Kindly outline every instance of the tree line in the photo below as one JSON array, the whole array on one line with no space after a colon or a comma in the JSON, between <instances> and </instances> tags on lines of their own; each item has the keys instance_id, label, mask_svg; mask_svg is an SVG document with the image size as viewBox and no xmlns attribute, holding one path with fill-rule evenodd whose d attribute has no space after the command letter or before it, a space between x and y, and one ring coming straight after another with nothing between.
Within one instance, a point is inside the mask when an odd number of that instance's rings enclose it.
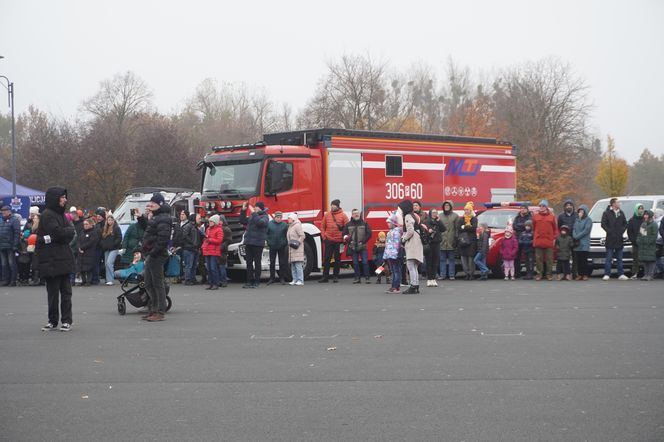
<instances>
[{"instance_id":1,"label":"tree line","mask_svg":"<svg viewBox=\"0 0 664 442\"><path fill-rule=\"evenodd\" d=\"M20 184L44 190L55 183L67 186L76 202L87 207L98 205L114 207L128 188L154 185L199 188L201 179L194 166L212 146L259 141L263 133L320 127L487 137L510 141L517 146L517 192L519 198L535 201L545 197L557 204L568 197L588 202L611 194L664 192L664 156L656 157L646 149L632 167L616 155L614 140L609 137L605 152L600 141L590 128L591 109L589 88L570 66L556 59L546 59L513 66L484 79L450 61L441 76L430 66L422 65L399 71L368 56L347 55L330 61L305 107L295 114L289 105L273 103L264 92L251 91L241 85L203 80L177 113L165 114L155 109L153 93L145 82L132 72L121 73L101 82L97 93L82 102L79 116L74 119L59 118L32 107L17 117L17 173ZM11 140L9 115L0 115L0 175L10 177Z\"/></svg>"}]
</instances>

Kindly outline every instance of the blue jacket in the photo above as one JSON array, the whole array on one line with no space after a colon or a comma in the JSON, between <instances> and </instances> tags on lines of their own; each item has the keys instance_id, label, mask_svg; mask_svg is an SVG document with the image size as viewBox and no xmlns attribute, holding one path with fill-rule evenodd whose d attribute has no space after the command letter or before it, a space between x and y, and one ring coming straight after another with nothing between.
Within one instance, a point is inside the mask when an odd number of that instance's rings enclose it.
<instances>
[{"instance_id":1,"label":"blue jacket","mask_svg":"<svg viewBox=\"0 0 664 442\"><path fill-rule=\"evenodd\" d=\"M264 210L257 213L253 213L250 217L246 217L246 211L241 211L240 223L246 226L246 231L244 237L244 245L250 245L264 247L265 245L267 234L267 230L269 219L267 214Z\"/></svg>"},{"instance_id":2,"label":"blue jacket","mask_svg":"<svg viewBox=\"0 0 664 442\"><path fill-rule=\"evenodd\" d=\"M0 216L0 249L19 249L20 227L20 223L16 216L12 213L6 220L3 216Z\"/></svg>"},{"instance_id":3,"label":"blue jacket","mask_svg":"<svg viewBox=\"0 0 664 442\"><path fill-rule=\"evenodd\" d=\"M576 219L572 232L572 236L574 240L578 241L578 245L574 249L574 251L587 252L590 250L590 236L593 224L592 220L588 216L588 207L585 205L580 205L579 209L583 209L585 213L585 217Z\"/></svg>"}]
</instances>

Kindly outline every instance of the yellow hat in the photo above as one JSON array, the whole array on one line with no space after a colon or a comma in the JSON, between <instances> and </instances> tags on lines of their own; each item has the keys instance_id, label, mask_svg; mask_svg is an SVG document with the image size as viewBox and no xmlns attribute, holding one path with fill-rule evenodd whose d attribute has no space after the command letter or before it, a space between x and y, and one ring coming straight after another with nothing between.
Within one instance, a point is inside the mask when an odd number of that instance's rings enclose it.
<instances>
[{"instance_id":1,"label":"yellow hat","mask_svg":"<svg viewBox=\"0 0 664 442\"><path fill-rule=\"evenodd\" d=\"M472 211L474 210L474 203L471 201L468 201L464 207L464 209L468 209Z\"/></svg>"}]
</instances>

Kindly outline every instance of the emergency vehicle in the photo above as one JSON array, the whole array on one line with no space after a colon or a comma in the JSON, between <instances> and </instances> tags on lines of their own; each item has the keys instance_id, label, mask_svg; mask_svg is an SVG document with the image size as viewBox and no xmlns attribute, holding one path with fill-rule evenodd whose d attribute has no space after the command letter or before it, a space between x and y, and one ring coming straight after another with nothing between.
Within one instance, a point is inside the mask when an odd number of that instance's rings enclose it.
<instances>
[{"instance_id":1,"label":"emergency vehicle","mask_svg":"<svg viewBox=\"0 0 664 442\"><path fill-rule=\"evenodd\" d=\"M378 232L387 230L386 219L400 201L406 199L421 201L424 208L440 209L444 200L453 200L460 209L468 201L513 201L516 191L516 164L515 147L510 143L493 139L402 133L375 132L335 129L316 129L279 133L264 134L262 141L250 144L213 147L199 164L202 174L201 204L206 213L219 213L224 215L233 233L228 262L229 268L246 268L241 243L243 228L239 223L239 214L243 203L248 201L249 209L258 201L263 201L271 215L277 210L284 213L285 220L290 212L297 212L305 233L305 276L320 269L322 252L320 229L323 215L332 200L339 199L343 209L350 218L351 209L358 208L375 233L369 245L369 255ZM263 256L263 268L269 266L266 249ZM351 260L344 252L342 259Z\"/></svg>"}]
</instances>

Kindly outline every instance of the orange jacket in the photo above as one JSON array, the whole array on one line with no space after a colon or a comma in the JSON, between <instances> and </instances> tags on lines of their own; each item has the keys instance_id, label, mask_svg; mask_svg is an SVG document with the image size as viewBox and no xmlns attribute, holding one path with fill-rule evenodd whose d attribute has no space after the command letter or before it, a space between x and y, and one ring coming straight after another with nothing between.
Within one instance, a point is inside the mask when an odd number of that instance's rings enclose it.
<instances>
[{"instance_id":1,"label":"orange jacket","mask_svg":"<svg viewBox=\"0 0 664 442\"><path fill-rule=\"evenodd\" d=\"M554 248L554 242L559 233L556 218L550 211L545 215L538 212L533 215L533 227L534 233L533 246L536 248Z\"/></svg>"},{"instance_id":2,"label":"orange jacket","mask_svg":"<svg viewBox=\"0 0 664 442\"><path fill-rule=\"evenodd\" d=\"M321 236L324 241L331 241L340 243L343 242L343 238L342 231L344 226L348 223L349 219L341 208L334 212L329 211L325 213L322 222L322 226Z\"/></svg>"}]
</instances>

